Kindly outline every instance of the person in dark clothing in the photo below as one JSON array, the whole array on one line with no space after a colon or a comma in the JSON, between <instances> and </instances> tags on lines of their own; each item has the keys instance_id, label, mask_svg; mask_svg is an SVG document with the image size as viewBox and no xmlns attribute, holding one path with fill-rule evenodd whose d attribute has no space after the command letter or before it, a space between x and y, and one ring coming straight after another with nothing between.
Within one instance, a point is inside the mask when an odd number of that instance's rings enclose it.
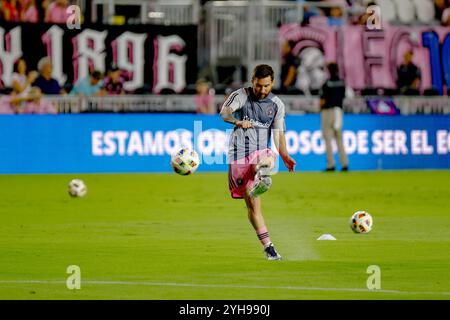
<instances>
[{"instance_id":1,"label":"person in dark clothing","mask_svg":"<svg viewBox=\"0 0 450 320\"><path fill-rule=\"evenodd\" d=\"M118 66L112 65L108 71L108 75L104 80L104 87L108 95L124 95L125 93L124 86L125 80L121 75L121 70L117 67Z\"/></svg>"},{"instance_id":2,"label":"person in dark clothing","mask_svg":"<svg viewBox=\"0 0 450 320\"><path fill-rule=\"evenodd\" d=\"M327 166L326 171L335 171L335 163L333 155L332 140L335 139L337 144L341 167L342 171L348 171L348 159L344 148L342 135L343 113L343 101L345 97L346 87L344 81L340 79L338 65L335 63L331 63L327 65L329 73L329 79L323 86L320 93L321 119L321 128L323 137L325 142L327 159Z\"/></svg>"},{"instance_id":3,"label":"person in dark clothing","mask_svg":"<svg viewBox=\"0 0 450 320\"><path fill-rule=\"evenodd\" d=\"M449 4L448 0L434 0L434 4L435 20L437 21L441 21L443 13L444 12L447 7L448 9Z\"/></svg>"},{"instance_id":4,"label":"person in dark clothing","mask_svg":"<svg viewBox=\"0 0 450 320\"><path fill-rule=\"evenodd\" d=\"M408 94L408 92L414 91L418 93L421 77L421 73L419 68L415 65L414 65L412 61L413 57L413 52L410 50L404 54L404 62L397 70L397 87L399 90L400 94Z\"/></svg>"},{"instance_id":5,"label":"person in dark clothing","mask_svg":"<svg viewBox=\"0 0 450 320\"><path fill-rule=\"evenodd\" d=\"M298 57L294 56L292 50L294 47L294 41L287 41L283 43L282 51L282 55L281 76L280 74L281 83L280 92L285 93L289 92L289 90L294 88L297 78L297 69L300 63Z\"/></svg>"},{"instance_id":6,"label":"person in dark clothing","mask_svg":"<svg viewBox=\"0 0 450 320\"><path fill-rule=\"evenodd\" d=\"M52 78L52 73L53 67L50 58L44 56L38 63L38 67L39 75L35 81L34 80L33 86L39 87L43 94L55 95L64 93L56 79Z\"/></svg>"}]
</instances>

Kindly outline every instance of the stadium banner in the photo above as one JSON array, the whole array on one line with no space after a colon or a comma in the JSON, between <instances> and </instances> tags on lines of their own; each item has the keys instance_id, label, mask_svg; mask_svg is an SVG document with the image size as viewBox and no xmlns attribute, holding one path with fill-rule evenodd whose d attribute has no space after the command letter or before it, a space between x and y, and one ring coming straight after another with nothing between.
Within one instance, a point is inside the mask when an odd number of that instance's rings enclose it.
<instances>
[{"instance_id":1,"label":"stadium banner","mask_svg":"<svg viewBox=\"0 0 450 320\"><path fill-rule=\"evenodd\" d=\"M450 85L450 28L437 26L393 26L383 22L383 29L368 30L363 26L346 25L341 27L324 25L308 26L301 26L297 23L284 25L280 28L279 37L281 45L287 41L293 42L292 54L299 58L297 85L300 89L307 90L320 88L326 78L325 64L329 62L337 62L340 67L341 76L345 79L347 85L355 89L360 89L368 87L381 88L396 88L397 68L403 61L403 55L408 50L412 50L414 55L413 62L421 71L421 89L435 88L441 95Z\"/></svg>"},{"instance_id":2,"label":"stadium banner","mask_svg":"<svg viewBox=\"0 0 450 320\"><path fill-rule=\"evenodd\" d=\"M36 70L38 62L41 58L47 56L51 58L53 66L53 76L62 87L65 83L73 83L89 74L89 70L95 69L103 72L107 71L109 65L116 64L122 71L125 78L124 89L128 91L134 91L145 86L151 86L152 92L158 93L165 89L171 90L177 93L185 89L186 85L195 83L197 72L197 26L128 25L124 26L104 25L82 25L80 29L69 29L66 25L36 24L17 24L0 22L0 80L7 86L11 85L14 63L20 58L24 58L28 66L28 70Z\"/></svg>"},{"instance_id":3,"label":"stadium banner","mask_svg":"<svg viewBox=\"0 0 450 320\"><path fill-rule=\"evenodd\" d=\"M200 172L227 172L227 140L232 128L217 116L181 114L80 114L76 115L6 115L0 116L0 173L94 173L137 172L171 172L170 156L182 147L194 147L201 156ZM351 170L414 169L450 168L450 116L410 116L346 115L344 119L344 143L349 157ZM287 129L286 134L288 152L297 160L297 171L310 171L323 170L326 164L325 148L320 129L320 114L290 115L286 118ZM281 163L278 170L285 171L285 167Z\"/></svg>"}]
</instances>

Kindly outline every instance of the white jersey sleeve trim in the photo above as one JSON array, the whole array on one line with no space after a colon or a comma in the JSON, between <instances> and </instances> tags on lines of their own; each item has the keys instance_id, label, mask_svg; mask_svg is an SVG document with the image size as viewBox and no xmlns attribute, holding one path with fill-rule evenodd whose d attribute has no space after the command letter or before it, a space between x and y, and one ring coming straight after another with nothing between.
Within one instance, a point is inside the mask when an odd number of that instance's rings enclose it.
<instances>
[{"instance_id":1,"label":"white jersey sleeve trim","mask_svg":"<svg viewBox=\"0 0 450 320\"><path fill-rule=\"evenodd\" d=\"M222 108L226 107L230 107L232 110L234 112L242 108L244 105L247 99L247 94L246 89L242 88L240 89L235 91L231 93L224 103L223 102Z\"/></svg>"}]
</instances>

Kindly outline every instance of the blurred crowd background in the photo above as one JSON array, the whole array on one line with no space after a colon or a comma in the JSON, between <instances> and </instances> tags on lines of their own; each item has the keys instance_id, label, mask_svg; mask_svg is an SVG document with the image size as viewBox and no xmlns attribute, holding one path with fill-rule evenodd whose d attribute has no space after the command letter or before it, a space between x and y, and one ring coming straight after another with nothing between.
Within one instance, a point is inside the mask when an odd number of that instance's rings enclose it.
<instances>
[{"instance_id":1,"label":"blurred crowd background","mask_svg":"<svg viewBox=\"0 0 450 320\"><path fill-rule=\"evenodd\" d=\"M378 6L383 21L395 26L450 27L450 3L446 0L387 0L369 1L365 0L289 1L156 1L85 0L81 1L58 0L0 0L0 24L66 24L70 16L69 6L76 5L81 7L81 24L122 26L126 31L126 26L147 24L151 33L151 25L196 25L198 29L197 71L196 80L189 83L180 91L167 88L155 92L149 83L136 90L126 90L124 83L129 80L129 74L111 62L102 70L91 68L88 75L73 83L69 80L62 84L53 77L53 65L50 57L42 57L35 65L23 57L15 61L12 80L8 85L0 78L0 113L56 113L62 110L51 101L41 98L52 95L67 97L100 97L134 95L190 95L194 97L195 111L199 113L213 114L218 112L222 101L234 90L248 82L250 65L249 61L275 63L277 76L274 92L279 94L302 97L317 97L325 80L322 75L314 76L308 68L317 68L304 62L310 59L313 65L317 59L313 53L300 55L295 52L296 41L274 39L272 51L279 55L277 59L264 57L257 59L258 52L252 55L248 51L249 40L245 34L252 28L247 20L246 28L230 28L230 24L239 24L239 15L264 14L264 32L269 30L275 38L283 25L296 24L301 28L307 27L330 28L353 25L358 25L366 29L371 16L369 8ZM409 49L402 53L402 60L397 67L394 87L384 88L369 86L362 88L347 87L350 96L378 95L383 96L446 96L446 90L442 91L432 86L424 87L421 83L424 75L414 59L414 51ZM266 15L272 7L277 9L276 14ZM229 24L213 24L221 18ZM323 59L319 59L324 73L326 64ZM239 50L245 50L247 56L242 56ZM226 29L213 32L213 28ZM220 54L221 50L233 53Z\"/></svg>"}]
</instances>

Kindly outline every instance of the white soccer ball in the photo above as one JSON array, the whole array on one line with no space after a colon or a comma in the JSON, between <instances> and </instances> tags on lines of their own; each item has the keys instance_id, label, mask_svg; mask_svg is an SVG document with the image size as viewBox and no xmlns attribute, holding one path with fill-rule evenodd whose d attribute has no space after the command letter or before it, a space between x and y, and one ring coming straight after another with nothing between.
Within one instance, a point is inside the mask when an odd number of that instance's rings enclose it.
<instances>
[{"instance_id":1,"label":"white soccer ball","mask_svg":"<svg viewBox=\"0 0 450 320\"><path fill-rule=\"evenodd\" d=\"M70 196L75 197L83 197L85 196L87 192L87 188L85 184L82 180L78 179L74 179L72 180L71 180L68 186L68 192Z\"/></svg>"},{"instance_id":2,"label":"white soccer ball","mask_svg":"<svg viewBox=\"0 0 450 320\"><path fill-rule=\"evenodd\" d=\"M184 148L175 153L171 158L171 165L173 169L177 174L184 175L188 175L194 173L197 169L199 165L200 161L199 157L196 151L188 148Z\"/></svg>"},{"instance_id":3,"label":"white soccer ball","mask_svg":"<svg viewBox=\"0 0 450 320\"><path fill-rule=\"evenodd\" d=\"M368 212L364 211L358 211L354 213L350 219L349 223L352 230L356 233L367 233L371 231L373 226L373 219L371 215Z\"/></svg>"}]
</instances>

